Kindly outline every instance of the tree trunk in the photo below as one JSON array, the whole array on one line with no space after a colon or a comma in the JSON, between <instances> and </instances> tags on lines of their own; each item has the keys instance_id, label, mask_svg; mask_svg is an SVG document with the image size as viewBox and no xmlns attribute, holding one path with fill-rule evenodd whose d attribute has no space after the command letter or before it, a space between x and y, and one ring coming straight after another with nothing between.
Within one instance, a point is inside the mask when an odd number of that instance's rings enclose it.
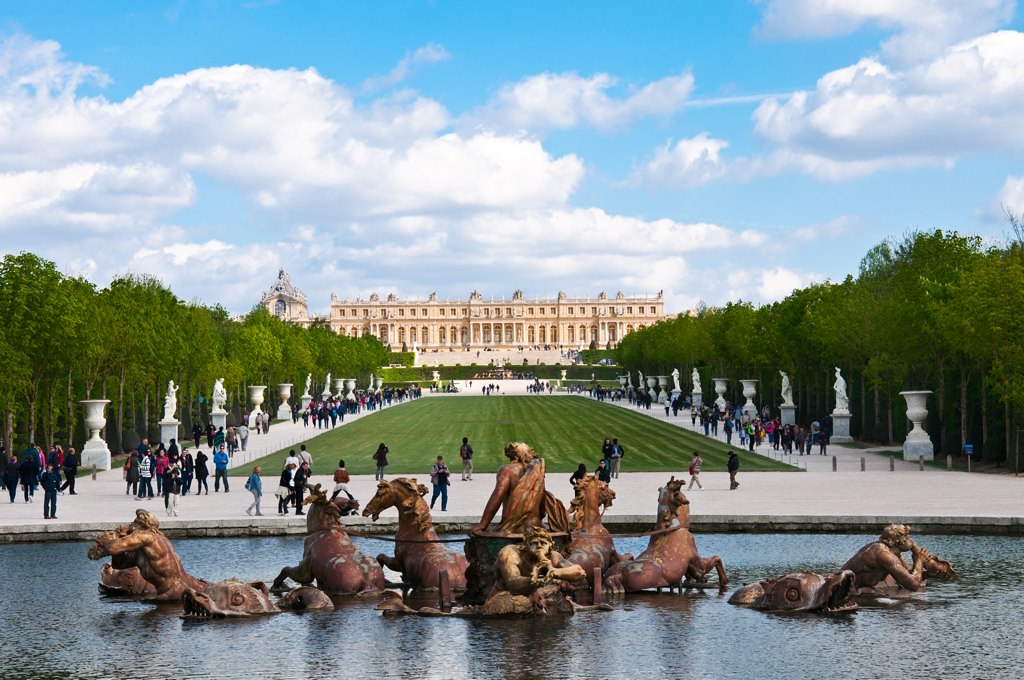
<instances>
[{"instance_id":1,"label":"tree trunk","mask_svg":"<svg viewBox=\"0 0 1024 680\"><path fill-rule=\"evenodd\" d=\"M143 438L149 438L149 419L150 415L149 410L149 403L150 389L148 385L144 393L143 412Z\"/></svg>"},{"instance_id":2,"label":"tree trunk","mask_svg":"<svg viewBox=\"0 0 1024 680\"><path fill-rule=\"evenodd\" d=\"M987 454L988 430L987 388L987 379L983 369L981 380L981 415L982 437L982 445L981 447L983 456Z\"/></svg>"},{"instance_id":3,"label":"tree trunk","mask_svg":"<svg viewBox=\"0 0 1024 680\"><path fill-rule=\"evenodd\" d=\"M960 419L961 441L961 452L964 452L967 442L968 431L967 400L967 392L969 381L969 374L965 359L961 359L960 364Z\"/></svg>"},{"instance_id":4,"label":"tree trunk","mask_svg":"<svg viewBox=\"0 0 1024 680\"><path fill-rule=\"evenodd\" d=\"M122 434L124 430L124 387L126 379L126 368L122 366L119 377L118 390L117 434L117 438L119 450L123 450L122 441ZM110 441L109 436L107 441Z\"/></svg>"},{"instance_id":5,"label":"tree trunk","mask_svg":"<svg viewBox=\"0 0 1024 680\"><path fill-rule=\"evenodd\" d=\"M8 452L13 454L13 447L14 413L12 404L8 404L5 414L4 433L4 438L6 449Z\"/></svg>"},{"instance_id":6,"label":"tree trunk","mask_svg":"<svg viewBox=\"0 0 1024 680\"><path fill-rule=\"evenodd\" d=\"M1011 457L1012 431L1011 407L1008 399L1004 404L1005 424L1005 438L1006 442L1005 447L1005 459L1008 463Z\"/></svg>"},{"instance_id":7,"label":"tree trunk","mask_svg":"<svg viewBox=\"0 0 1024 680\"><path fill-rule=\"evenodd\" d=\"M893 409L891 391L887 397L887 439L888 443L894 442L893 423Z\"/></svg>"},{"instance_id":8,"label":"tree trunk","mask_svg":"<svg viewBox=\"0 0 1024 680\"><path fill-rule=\"evenodd\" d=\"M66 406L66 423L68 431L68 444L70 445L74 436L74 412L72 371L69 367L67 381Z\"/></svg>"},{"instance_id":9,"label":"tree trunk","mask_svg":"<svg viewBox=\"0 0 1024 680\"><path fill-rule=\"evenodd\" d=\"M946 440L945 415L945 386L944 363L944 359L941 355L938 359L938 374L939 378L938 393L938 403L937 416L939 427L939 452L943 454L947 453Z\"/></svg>"},{"instance_id":10,"label":"tree trunk","mask_svg":"<svg viewBox=\"0 0 1024 680\"><path fill-rule=\"evenodd\" d=\"M52 383L48 390L48 396L46 424L45 431L46 431L47 447L52 447L55 440L56 419L55 418L55 397Z\"/></svg>"},{"instance_id":11,"label":"tree trunk","mask_svg":"<svg viewBox=\"0 0 1024 680\"><path fill-rule=\"evenodd\" d=\"M867 411L866 404L866 383L865 372L861 370L860 377L861 425L860 437L863 439L867 439L867 422L866 415Z\"/></svg>"}]
</instances>

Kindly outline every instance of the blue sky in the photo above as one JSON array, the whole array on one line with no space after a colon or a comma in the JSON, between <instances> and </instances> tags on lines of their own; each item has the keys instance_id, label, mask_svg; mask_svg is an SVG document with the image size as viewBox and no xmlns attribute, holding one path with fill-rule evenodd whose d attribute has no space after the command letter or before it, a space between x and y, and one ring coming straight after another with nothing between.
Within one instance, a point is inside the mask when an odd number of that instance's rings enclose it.
<instances>
[{"instance_id":1,"label":"blue sky","mask_svg":"<svg viewBox=\"0 0 1024 680\"><path fill-rule=\"evenodd\" d=\"M960 229L998 241L1006 232L1001 205L1024 211L1024 36L1016 3L1009 0L862 2L855 0L763 0L752 2L281 2L71 3L0 3L0 252L33 251L100 285L125 272L153 274L182 297L245 312L284 267L318 312L326 311L331 293L345 299L380 294L465 298L472 289L499 299L520 288L528 296L665 293L669 312L738 299L767 303L815 281L844 279L873 244L913 229Z\"/></svg>"}]
</instances>

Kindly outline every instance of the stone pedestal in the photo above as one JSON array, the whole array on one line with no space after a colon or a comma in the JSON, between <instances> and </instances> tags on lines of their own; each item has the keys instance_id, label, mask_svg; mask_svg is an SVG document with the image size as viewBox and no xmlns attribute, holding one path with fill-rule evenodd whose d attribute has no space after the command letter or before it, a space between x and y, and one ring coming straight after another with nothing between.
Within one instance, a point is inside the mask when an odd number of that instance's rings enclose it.
<instances>
[{"instance_id":1,"label":"stone pedestal","mask_svg":"<svg viewBox=\"0 0 1024 680\"><path fill-rule=\"evenodd\" d=\"M668 376L657 376L659 388L658 401L659 404L665 404L668 397L668 392L667 388L668 382Z\"/></svg>"},{"instance_id":2,"label":"stone pedestal","mask_svg":"<svg viewBox=\"0 0 1024 680\"><path fill-rule=\"evenodd\" d=\"M923 456L925 460L934 460L934 446L923 426L928 414L927 405L927 399L932 391L905 391L900 393L907 400L907 418L912 422L913 426L903 445L904 459L916 461Z\"/></svg>"},{"instance_id":3,"label":"stone pedestal","mask_svg":"<svg viewBox=\"0 0 1024 680\"><path fill-rule=\"evenodd\" d=\"M781 412L781 425L796 425L795 416L796 406L784 404L780 406Z\"/></svg>"},{"instance_id":4,"label":"stone pedestal","mask_svg":"<svg viewBox=\"0 0 1024 680\"><path fill-rule=\"evenodd\" d=\"M215 431L219 431L223 427L226 431L227 425L226 421L227 415L227 411L223 409L215 409L210 413L212 425L214 425Z\"/></svg>"},{"instance_id":5,"label":"stone pedestal","mask_svg":"<svg viewBox=\"0 0 1024 680\"><path fill-rule=\"evenodd\" d=\"M851 414L848 412L842 412L834 411L832 414L833 424L832 435L829 442L832 443L848 442L853 440L850 434L850 424Z\"/></svg>"},{"instance_id":6,"label":"stone pedestal","mask_svg":"<svg viewBox=\"0 0 1024 680\"><path fill-rule=\"evenodd\" d=\"M702 394L698 393L694 393L691 397L691 407L699 410L702 406Z\"/></svg>"},{"instance_id":7,"label":"stone pedestal","mask_svg":"<svg viewBox=\"0 0 1024 680\"><path fill-rule=\"evenodd\" d=\"M106 423L104 412L105 407L111 401L103 399L98 400L85 400L81 402L85 409L85 425L90 435L81 452L81 467L90 467L94 465L100 470L108 470L111 466L111 453L105 441L101 438L99 433Z\"/></svg>"},{"instance_id":8,"label":"stone pedestal","mask_svg":"<svg viewBox=\"0 0 1024 680\"><path fill-rule=\"evenodd\" d=\"M161 441L166 447L169 446L170 441L173 437L176 441L179 439L179 432L180 422L175 419L165 419L158 422L161 435Z\"/></svg>"},{"instance_id":9,"label":"stone pedestal","mask_svg":"<svg viewBox=\"0 0 1024 680\"><path fill-rule=\"evenodd\" d=\"M307 394L301 395L301 408L304 412L306 410L313 399L311 395Z\"/></svg>"}]
</instances>

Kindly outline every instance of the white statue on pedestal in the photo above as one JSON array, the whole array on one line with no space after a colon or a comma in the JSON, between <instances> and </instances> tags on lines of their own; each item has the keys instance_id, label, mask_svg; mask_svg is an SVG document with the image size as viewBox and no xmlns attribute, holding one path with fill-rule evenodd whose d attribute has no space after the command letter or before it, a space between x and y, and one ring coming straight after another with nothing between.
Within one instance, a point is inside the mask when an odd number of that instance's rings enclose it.
<instances>
[{"instance_id":1,"label":"white statue on pedestal","mask_svg":"<svg viewBox=\"0 0 1024 680\"><path fill-rule=\"evenodd\" d=\"M845 380L841 375L841 369L836 366L835 371L836 380L833 387L836 393L836 411L849 411L849 400L847 392L847 384Z\"/></svg>"},{"instance_id":2,"label":"white statue on pedestal","mask_svg":"<svg viewBox=\"0 0 1024 680\"><path fill-rule=\"evenodd\" d=\"M331 389L331 374L329 371L326 376L324 393L329 394Z\"/></svg>"},{"instance_id":3,"label":"white statue on pedestal","mask_svg":"<svg viewBox=\"0 0 1024 680\"><path fill-rule=\"evenodd\" d=\"M793 405L791 384L787 372L779 370L779 372L782 378L782 383L781 390L783 401L783 405Z\"/></svg>"},{"instance_id":4,"label":"white statue on pedestal","mask_svg":"<svg viewBox=\"0 0 1024 680\"><path fill-rule=\"evenodd\" d=\"M223 378L218 378L214 383L212 395L213 411L219 412L224 410L224 406L227 400L227 394L223 384L224 380Z\"/></svg>"},{"instance_id":5,"label":"white statue on pedestal","mask_svg":"<svg viewBox=\"0 0 1024 680\"><path fill-rule=\"evenodd\" d=\"M174 385L174 381L170 379L165 397L163 420L168 421L173 421L175 412L177 407L176 393L179 388Z\"/></svg>"},{"instance_id":6,"label":"white statue on pedestal","mask_svg":"<svg viewBox=\"0 0 1024 680\"><path fill-rule=\"evenodd\" d=\"M312 378L311 377L311 373L308 373L305 382L305 386L303 396L310 396L311 382Z\"/></svg>"},{"instance_id":7,"label":"white statue on pedestal","mask_svg":"<svg viewBox=\"0 0 1024 680\"><path fill-rule=\"evenodd\" d=\"M698 370L695 366L692 373L693 394L702 394L703 392L700 380L700 375Z\"/></svg>"},{"instance_id":8,"label":"white statue on pedestal","mask_svg":"<svg viewBox=\"0 0 1024 680\"><path fill-rule=\"evenodd\" d=\"M674 388L673 392L681 392L680 377L680 372L676 367L671 373L673 380L674 384Z\"/></svg>"},{"instance_id":9,"label":"white statue on pedestal","mask_svg":"<svg viewBox=\"0 0 1024 680\"><path fill-rule=\"evenodd\" d=\"M638 370L638 377L639 383L638 383L641 388L644 386L644 377L642 371Z\"/></svg>"}]
</instances>

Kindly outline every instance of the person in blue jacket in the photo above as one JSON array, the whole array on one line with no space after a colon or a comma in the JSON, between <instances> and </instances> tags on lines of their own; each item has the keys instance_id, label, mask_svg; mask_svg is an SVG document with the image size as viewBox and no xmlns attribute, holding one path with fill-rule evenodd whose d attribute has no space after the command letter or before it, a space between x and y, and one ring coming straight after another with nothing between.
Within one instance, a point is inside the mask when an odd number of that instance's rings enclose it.
<instances>
[{"instance_id":1,"label":"person in blue jacket","mask_svg":"<svg viewBox=\"0 0 1024 680\"><path fill-rule=\"evenodd\" d=\"M58 491L62 481L60 475L54 469L54 464L47 464L46 470L40 475L39 481L44 491L44 519L57 519L56 512L56 507Z\"/></svg>"},{"instance_id":2,"label":"person in blue jacket","mask_svg":"<svg viewBox=\"0 0 1024 680\"><path fill-rule=\"evenodd\" d=\"M221 444L214 454L213 459L215 467L215 492L219 492L220 481L223 480L225 493L229 492L229 487L227 475L227 470L229 461L229 457L226 451L224 444Z\"/></svg>"}]
</instances>

